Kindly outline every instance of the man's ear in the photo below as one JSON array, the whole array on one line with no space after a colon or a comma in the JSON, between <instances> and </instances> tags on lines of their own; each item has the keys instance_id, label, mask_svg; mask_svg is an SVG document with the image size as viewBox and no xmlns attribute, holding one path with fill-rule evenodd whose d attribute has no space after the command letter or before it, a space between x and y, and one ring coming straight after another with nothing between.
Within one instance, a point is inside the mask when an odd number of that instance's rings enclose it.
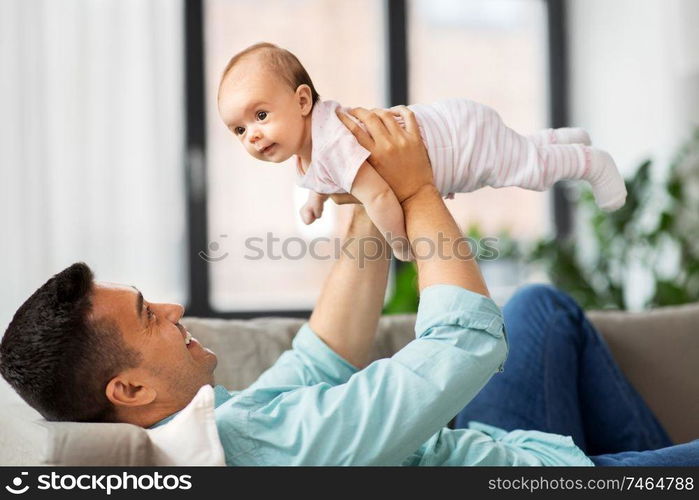
<instances>
[{"instance_id":1,"label":"man's ear","mask_svg":"<svg viewBox=\"0 0 699 500\"><path fill-rule=\"evenodd\" d=\"M312 93L310 87L306 84L302 84L297 87L296 92L296 98L301 110L302 116L307 116L311 111L313 105L312 98Z\"/></svg>"},{"instance_id":2,"label":"man's ear","mask_svg":"<svg viewBox=\"0 0 699 500\"><path fill-rule=\"evenodd\" d=\"M139 383L135 378L129 376L129 371L118 375L111 379L107 385L105 392L106 396L113 405L117 407L122 406L131 407L144 406L150 404L156 397L156 391Z\"/></svg>"}]
</instances>

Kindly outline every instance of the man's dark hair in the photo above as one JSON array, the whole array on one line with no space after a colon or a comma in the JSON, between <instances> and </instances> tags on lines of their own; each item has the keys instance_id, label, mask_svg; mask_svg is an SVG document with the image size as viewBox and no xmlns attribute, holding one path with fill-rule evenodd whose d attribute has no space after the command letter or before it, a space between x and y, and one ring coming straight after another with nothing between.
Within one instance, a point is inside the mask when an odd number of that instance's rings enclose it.
<instances>
[{"instance_id":1,"label":"man's dark hair","mask_svg":"<svg viewBox=\"0 0 699 500\"><path fill-rule=\"evenodd\" d=\"M94 283L92 270L85 263L75 263L54 276L32 294L16 312L0 343L0 373L25 401L50 421L115 422L114 407L105 394L105 388L110 379L123 370L140 364L140 354L126 346L117 325L109 319L96 320L91 317Z\"/></svg>"}]
</instances>

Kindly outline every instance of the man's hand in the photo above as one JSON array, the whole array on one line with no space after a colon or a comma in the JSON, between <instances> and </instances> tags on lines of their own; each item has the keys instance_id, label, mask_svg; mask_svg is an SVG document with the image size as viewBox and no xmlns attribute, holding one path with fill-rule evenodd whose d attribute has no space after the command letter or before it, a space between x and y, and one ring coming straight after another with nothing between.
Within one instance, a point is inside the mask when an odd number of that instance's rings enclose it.
<instances>
[{"instance_id":1,"label":"man's hand","mask_svg":"<svg viewBox=\"0 0 699 500\"><path fill-rule=\"evenodd\" d=\"M397 107L390 110L368 110L360 108L350 109L350 114L361 121L366 127L366 131L349 117L337 112L339 118L358 140L371 154L368 161L389 185L400 202L404 212L406 229L418 267L419 287L421 291L428 286L439 284L452 284L489 297L488 291L468 242L464 239L460 229L447 209L433 182L433 177L426 150L422 141L414 114L404 107ZM405 129L401 128L394 118L394 112L403 117Z\"/></svg>"},{"instance_id":2,"label":"man's hand","mask_svg":"<svg viewBox=\"0 0 699 500\"><path fill-rule=\"evenodd\" d=\"M338 109L336 115L357 139L359 143L371 153L368 161L390 186L401 204L426 186L433 186L433 176L426 149L420 135L418 125L413 112L404 106L397 106L389 110L377 109L370 111L363 108L353 108L348 112L366 126L366 131ZM400 114L405 124L405 128L400 127L394 116Z\"/></svg>"}]
</instances>

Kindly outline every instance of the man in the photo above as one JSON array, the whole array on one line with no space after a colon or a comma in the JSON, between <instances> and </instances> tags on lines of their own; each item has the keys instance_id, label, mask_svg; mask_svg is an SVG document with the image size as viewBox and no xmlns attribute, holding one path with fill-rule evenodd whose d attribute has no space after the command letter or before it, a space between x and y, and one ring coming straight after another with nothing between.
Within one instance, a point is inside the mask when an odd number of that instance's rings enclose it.
<instances>
[{"instance_id":1,"label":"man","mask_svg":"<svg viewBox=\"0 0 699 500\"><path fill-rule=\"evenodd\" d=\"M309 322L302 327L289 350L247 390L231 392L216 386L216 422L228 465L347 464L382 465L593 465L568 436L519 430L508 433L494 427L449 430L446 425L503 367L508 350L501 312L488 296L488 291L469 249L433 184L429 163L412 113L401 108L407 128L398 128L390 112L356 109L354 115L368 127L365 133L345 117L341 118L370 152L372 165L389 183L404 208L407 233L417 261L421 297L416 326L416 339L392 357L367 364L386 288L388 260L341 257L331 270ZM134 287L93 282L89 268L77 263L48 281L18 310L0 346L0 371L24 399L50 420L130 422L147 428L165 424L193 398L201 384L213 384L216 355L193 340L187 345L188 334L179 323L183 313L181 305L149 303ZM347 235L352 255L364 251L367 237L380 242L378 231L358 207Z\"/></svg>"}]
</instances>

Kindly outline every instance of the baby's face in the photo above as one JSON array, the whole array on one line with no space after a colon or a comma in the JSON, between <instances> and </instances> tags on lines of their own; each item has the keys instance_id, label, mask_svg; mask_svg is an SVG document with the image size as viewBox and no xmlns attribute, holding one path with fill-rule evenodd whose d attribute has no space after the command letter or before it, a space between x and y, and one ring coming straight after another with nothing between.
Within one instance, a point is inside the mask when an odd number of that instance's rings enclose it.
<instances>
[{"instance_id":1,"label":"baby's face","mask_svg":"<svg viewBox=\"0 0 699 500\"><path fill-rule=\"evenodd\" d=\"M305 118L310 111L310 107L301 102L296 92L254 59L240 61L227 75L221 85L218 106L221 118L232 133L239 139L250 155L258 159L277 163L285 161L302 149L307 135L305 131Z\"/></svg>"}]
</instances>

